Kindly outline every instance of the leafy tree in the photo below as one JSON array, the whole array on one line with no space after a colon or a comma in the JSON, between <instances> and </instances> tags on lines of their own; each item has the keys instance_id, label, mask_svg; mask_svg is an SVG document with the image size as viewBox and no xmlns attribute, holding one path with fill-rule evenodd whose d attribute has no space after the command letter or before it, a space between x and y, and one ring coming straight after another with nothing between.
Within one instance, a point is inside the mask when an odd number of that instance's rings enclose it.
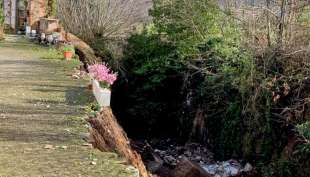
<instances>
[{"instance_id":1,"label":"leafy tree","mask_svg":"<svg viewBox=\"0 0 310 177\"><path fill-rule=\"evenodd\" d=\"M263 165L258 169L263 176L293 176L297 163L281 155L287 143L288 135L291 131L289 122L284 120L281 112L285 106L293 109L297 105L303 105L304 102L296 102L296 95L304 94L309 95L303 83L308 83L307 70L301 69L302 63L298 55L299 60L291 60L290 55L285 55L268 49L264 55L253 55L250 51L249 40L257 43L256 38L250 39L243 23L234 19L227 13L217 6L216 1L204 0L153 0L154 6L151 12L153 23L143 33L134 35L128 39L128 47L125 51L124 64L126 75L120 84L122 89L121 102L114 105L118 109L119 117L141 135L142 131L134 126L139 123L143 124L143 130L150 130L158 134L158 128L165 134L169 130L173 132L184 140L197 140L192 135L193 123L198 111L201 110L205 124L200 126L205 128L205 136L197 141L208 143L215 152L216 157L224 159L233 157L251 160ZM307 167L300 172L308 177L307 162L302 156L309 156L309 145L307 144L300 148L296 158L303 165L298 165L300 169ZM298 18L301 24L308 24L308 12ZM269 29L270 33L279 30L279 25L274 25L276 30ZM298 128L306 133L308 128ZM271 34L269 41L275 39ZM271 46L275 43L270 41Z\"/></svg>"},{"instance_id":2,"label":"leafy tree","mask_svg":"<svg viewBox=\"0 0 310 177\"><path fill-rule=\"evenodd\" d=\"M159 0L154 0L154 6L151 12L153 19L153 24L147 27L142 34L134 35L128 39L128 46L125 52L124 64L127 76L124 80L128 81L128 93L122 91L127 97L129 103L119 110L126 110L126 116L119 116L131 120L127 117L139 118L139 123L142 120L150 123L148 129L153 129L157 130L158 125L171 125L167 127L175 127L174 132L178 129L179 134L188 138L195 113L191 112L201 105L208 106L212 105L210 112L220 110L224 112L228 109L229 105L226 101L235 96L234 92L246 94L251 74L252 66L250 54L241 48L240 36L241 32L234 20L228 17L219 8L215 3L205 0L196 1L174 0L169 1ZM189 108L186 104L188 97L193 97L194 101ZM210 100L215 103L224 103L223 105L207 104ZM240 103L233 107L240 106L236 110L242 110L242 104ZM227 115L233 115L236 119L241 117L233 113ZM176 101L171 101L170 95ZM240 98L236 96L235 99ZM236 112L240 114L241 111Z\"/></svg>"},{"instance_id":3,"label":"leafy tree","mask_svg":"<svg viewBox=\"0 0 310 177\"><path fill-rule=\"evenodd\" d=\"M228 74L232 76L239 73L246 72L246 76L253 67L251 61L250 54L241 48L241 30L238 26L237 22L221 10L216 3L218 1L202 0L172 0L168 1L158 0L154 0L154 7L151 13L154 18L154 23L159 33L165 35L171 43L177 47L177 51L181 59L187 62L202 59L200 63L196 68L201 71L205 71L206 74ZM201 65L201 63L205 63L205 65ZM213 64L209 65L211 61Z\"/></svg>"}]
</instances>

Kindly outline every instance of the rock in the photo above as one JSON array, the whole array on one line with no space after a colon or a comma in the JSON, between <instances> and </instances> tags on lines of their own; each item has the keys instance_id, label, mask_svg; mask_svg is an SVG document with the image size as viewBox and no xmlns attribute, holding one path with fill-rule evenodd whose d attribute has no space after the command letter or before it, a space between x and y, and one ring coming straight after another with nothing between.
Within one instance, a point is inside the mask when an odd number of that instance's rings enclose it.
<instances>
[{"instance_id":1,"label":"rock","mask_svg":"<svg viewBox=\"0 0 310 177\"><path fill-rule=\"evenodd\" d=\"M190 161L186 158L183 158L177 165L175 169L171 172L170 177L211 177L212 175L207 173L206 171L197 164Z\"/></svg>"},{"instance_id":2,"label":"rock","mask_svg":"<svg viewBox=\"0 0 310 177\"><path fill-rule=\"evenodd\" d=\"M170 164L174 166L176 165L177 161L175 158L169 155L170 156L165 156L164 158L164 162L168 164Z\"/></svg>"},{"instance_id":3,"label":"rock","mask_svg":"<svg viewBox=\"0 0 310 177\"><path fill-rule=\"evenodd\" d=\"M78 74L74 74L71 76L72 78L78 80L76 79L80 79L80 76L76 75Z\"/></svg>"},{"instance_id":4,"label":"rock","mask_svg":"<svg viewBox=\"0 0 310 177\"><path fill-rule=\"evenodd\" d=\"M188 157L192 156L192 153L189 151L185 151L184 154L185 155Z\"/></svg>"},{"instance_id":5,"label":"rock","mask_svg":"<svg viewBox=\"0 0 310 177\"><path fill-rule=\"evenodd\" d=\"M162 159L157 155L156 154L152 154L154 159L154 160L147 163L147 168L150 172L155 173L160 169L162 168L164 163Z\"/></svg>"},{"instance_id":6,"label":"rock","mask_svg":"<svg viewBox=\"0 0 310 177\"><path fill-rule=\"evenodd\" d=\"M87 146L92 147L92 144L88 143L83 143L82 146Z\"/></svg>"},{"instance_id":7,"label":"rock","mask_svg":"<svg viewBox=\"0 0 310 177\"><path fill-rule=\"evenodd\" d=\"M222 166L223 166L224 174L226 174L228 176L234 176L238 175L241 167L240 168L240 164L235 163L237 162L230 163L233 161L226 161L228 162L224 162ZM234 163L236 164L233 164Z\"/></svg>"},{"instance_id":8,"label":"rock","mask_svg":"<svg viewBox=\"0 0 310 177\"><path fill-rule=\"evenodd\" d=\"M194 160L197 161L201 161L202 157L200 156L196 156Z\"/></svg>"},{"instance_id":9,"label":"rock","mask_svg":"<svg viewBox=\"0 0 310 177\"><path fill-rule=\"evenodd\" d=\"M253 170L253 168L251 164L250 163L246 163L245 167L240 171L245 172L249 172Z\"/></svg>"},{"instance_id":10,"label":"rock","mask_svg":"<svg viewBox=\"0 0 310 177\"><path fill-rule=\"evenodd\" d=\"M219 167L219 165L215 164L211 164L213 165L204 165L203 168L205 170L210 174L215 175Z\"/></svg>"},{"instance_id":11,"label":"rock","mask_svg":"<svg viewBox=\"0 0 310 177\"><path fill-rule=\"evenodd\" d=\"M0 116L0 118L5 119L7 118L5 114L1 113Z\"/></svg>"},{"instance_id":12,"label":"rock","mask_svg":"<svg viewBox=\"0 0 310 177\"><path fill-rule=\"evenodd\" d=\"M46 145L45 144L44 149L54 149L54 146L52 145Z\"/></svg>"},{"instance_id":13,"label":"rock","mask_svg":"<svg viewBox=\"0 0 310 177\"><path fill-rule=\"evenodd\" d=\"M242 172L241 168L241 164L237 161L233 160L229 160L229 161L215 163L215 164L202 165L203 169L204 169L210 174L220 177L225 177L238 176Z\"/></svg>"},{"instance_id":14,"label":"rock","mask_svg":"<svg viewBox=\"0 0 310 177\"><path fill-rule=\"evenodd\" d=\"M146 165L148 170L152 173L156 173L162 166L163 165L154 161L150 161L152 162L148 162Z\"/></svg>"}]
</instances>

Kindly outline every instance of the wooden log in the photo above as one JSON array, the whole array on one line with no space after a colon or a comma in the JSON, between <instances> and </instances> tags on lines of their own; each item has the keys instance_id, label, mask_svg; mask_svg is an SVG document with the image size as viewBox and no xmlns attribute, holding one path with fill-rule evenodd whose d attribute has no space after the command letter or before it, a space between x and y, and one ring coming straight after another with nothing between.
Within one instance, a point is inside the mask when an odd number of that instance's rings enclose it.
<instances>
[{"instance_id":1,"label":"wooden log","mask_svg":"<svg viewBox=\"0 0 310 177\"><path fill-rule=\"evenodd\" d=\"M141 177L150 177L150 174L148 173L140 155L136 151L131 148L130 142L126 134L117 121L110 107L105 107L101 112L96 118L90 118L88 121L91 126L90 134L93 146L98 149L102 151L115 151L123 157L132 165L138 169Z\"/></svg>"}]
</instances>

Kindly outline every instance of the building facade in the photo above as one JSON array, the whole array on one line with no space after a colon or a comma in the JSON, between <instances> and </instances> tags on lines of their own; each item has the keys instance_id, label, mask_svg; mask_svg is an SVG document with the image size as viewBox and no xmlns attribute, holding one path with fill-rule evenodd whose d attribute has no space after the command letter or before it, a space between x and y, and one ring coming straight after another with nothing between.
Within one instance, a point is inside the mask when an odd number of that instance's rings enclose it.
<instances>
[{"instance_id":1,"label":"building facade","mask_svg":"<svg viewBox=\"0 0 310 177\"><path fill-rule=\"evenodd\" d=\"M5 20L5 24L15 31L22 31L24 30L26 25L31 27L33 29L37 29L39 28L39 24L40 18L45 17L46 15L47 4L47 0L4 0L4 8Z\"/></svg>"}]
</instances>

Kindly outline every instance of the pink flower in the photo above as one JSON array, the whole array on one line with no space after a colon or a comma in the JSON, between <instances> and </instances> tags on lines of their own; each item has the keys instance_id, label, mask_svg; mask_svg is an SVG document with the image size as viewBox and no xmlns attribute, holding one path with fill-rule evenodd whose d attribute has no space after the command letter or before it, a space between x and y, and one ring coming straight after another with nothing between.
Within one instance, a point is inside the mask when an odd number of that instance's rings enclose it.
<instances>
[{"instance_id":1,"label":"pink flower","mask_svg":"<svg viewBox=\"0 0 310 177\"><path fill-rule=\"evenodd\" d=\"M88 67L89 73L91 77L99 81L100 82L104 82L106 84L111 85L115 82L117 78L117 74L112 72L110 68L104 63L102 64L95 64Z\"/></svg>"}]
</instances>

